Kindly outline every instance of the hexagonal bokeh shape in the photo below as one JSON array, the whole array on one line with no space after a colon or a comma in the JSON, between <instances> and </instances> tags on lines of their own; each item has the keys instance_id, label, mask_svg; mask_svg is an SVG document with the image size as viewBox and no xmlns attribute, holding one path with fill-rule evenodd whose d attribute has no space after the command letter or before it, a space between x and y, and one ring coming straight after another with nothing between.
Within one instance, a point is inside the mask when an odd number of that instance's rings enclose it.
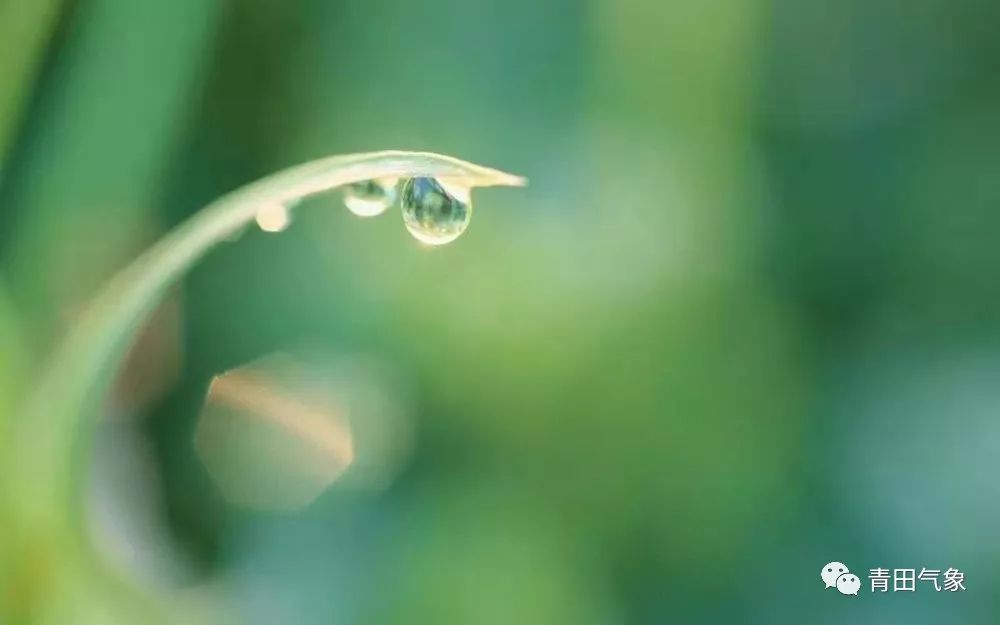
<instances>
[{"instance_id":1,"label":"hexagonal bokeh shape","mask_svg":"<svg viewBox=\"0 0 1000 625\"><path fill-rule=\"evenodd\" d=\"M378 374L379 369L360 359L336 362L331 359L275 354L239 367L216 377L210 386L195 432L194 446L210 476L230 503L255 509L292 510L309 504L337 480L367 488L386 486L410 450L411 433L398 392L386 390L393 387Z\"/></svg>"},{"instance_id":2,"label":"hexagonal bokeh shape","mask_svg":"<svg viewBox=\"0 0 1000 625\"><path fill-rule=\"evenodd\" d=\"M354 448L350 428L343 408L337 405L336 398L309 383L300 367L292 360L282 357L272 357L243 366L216 377L211 384L195 435L195 447L202 461L227 500L238 505L269 509L294 509L308 504L338 478L354 459Z\"/></svg>"}]
</instances>

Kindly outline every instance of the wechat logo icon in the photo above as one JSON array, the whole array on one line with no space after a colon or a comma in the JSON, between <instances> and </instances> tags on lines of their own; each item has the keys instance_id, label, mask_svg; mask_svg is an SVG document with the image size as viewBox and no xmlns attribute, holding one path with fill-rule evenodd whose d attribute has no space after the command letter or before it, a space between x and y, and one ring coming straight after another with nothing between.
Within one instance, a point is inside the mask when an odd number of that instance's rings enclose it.
<instances>
[{"instance_id":1,"label":"wechat logo icon","mask_svg":"<svg viewBox=\"0 0 1000 625\"><path fill-rule=\"evenodd\" d=\"M846 565L837 561L829 563L822 568L821 573L821 578L824 583L826 589L835 588L842 594L847 595L853 595L857 596L860 589L860 581L858 577L850 572Z\"/></svg>"}]
</instances>

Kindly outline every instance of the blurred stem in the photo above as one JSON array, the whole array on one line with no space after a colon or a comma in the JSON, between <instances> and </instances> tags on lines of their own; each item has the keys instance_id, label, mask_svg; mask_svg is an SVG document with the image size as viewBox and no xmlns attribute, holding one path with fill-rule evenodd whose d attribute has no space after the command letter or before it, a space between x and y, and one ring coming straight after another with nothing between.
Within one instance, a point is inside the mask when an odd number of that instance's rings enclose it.
<instances>
[{"instance_id":1,"label":"blurred stem","mask_svg":"<svg viewBox=\"0 0 1000 625\"><path fill-rule=\"evenodd\" d=\"M446 178L469 187L498 185L517 186L525 184L522 178L448 157L426 153L389 151L327 158L297 166L252 183L217 200L174 229L116 277L96 297L54 355L23 410L11 425L9 487L8 514L17 515L17 528L29 553L36 545L50 543L52 549L91 552L80 514L83 488L89 473L89 443L99 408L137 330L170 287L211 248L233 236L253 221L261 207L291 203L306 196L372 178L425 176ZM99 564L100 558L85 558Z\"/></svg>"}]
</instances>

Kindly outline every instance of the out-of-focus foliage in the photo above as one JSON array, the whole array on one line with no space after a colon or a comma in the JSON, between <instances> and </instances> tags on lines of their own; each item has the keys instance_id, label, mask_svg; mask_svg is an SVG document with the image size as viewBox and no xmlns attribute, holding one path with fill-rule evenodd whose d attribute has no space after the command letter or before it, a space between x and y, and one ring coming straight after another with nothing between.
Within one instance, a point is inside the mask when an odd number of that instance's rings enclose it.
<instances>
[{"instance_id":1,"label":"out-of-focus foliage","mask_svg":"<svg viewBox=\"0 0 1000 625\"><path fill-rule=\"evenodd\" d=\"M50 34L61 4L60 0L38 0L34 2L5 2L0 5L0 178L4 172L4 159L32 90L30 86L43 59Z\"/></svg>"},{"instance_id":2,"label":"out-of-focus foliage","mask_svg":"<svg viewBox=\"0 0 1000 625\"><path fill-rule=\"evenodd\" d=\"M405 231L397 207L377 219L356 219L335 193L306 200L280 235L251 231L206 257L171 298L180 311L153 322L135 348L91 441L96 464L85 476L87 531L112 565L98 577L83 556L7 531L15 511L0 505L0 622L73 622L165 612L179 622L325 623L993 622L1000 566L994 534L1000 433L1000 293L997 289L1000 139L998 4L984 0L862 1L507 0L503 2L318 0L0 2L0 6L0 391L0 419L7 419L51 348L102 282L160 234L224 192L287 165L329 154L398 148L451 153L529 176L525 190L477 193L471 225L458 241L437 250L418 245ZM380 372L351 416L353 426L392 404L398 417L373 430L393 454L392 469L376 480L336 479L312 504L281 513L244 508L217 485L194 443L210 380L275 352L302 353ZM967 573L966 593L868 594L867 568L955 566ZM239 486L255 496L295 488L290 472L267 471L267 444ZM833 559L846 562L865 584L857 601L821 588L819 567ZM258 457L239 437L211 449L240 456L227 470ZM14 556L39 577L8 579ZM358 388L324 384L346 398Z\"/></svg>"}]
</instances>

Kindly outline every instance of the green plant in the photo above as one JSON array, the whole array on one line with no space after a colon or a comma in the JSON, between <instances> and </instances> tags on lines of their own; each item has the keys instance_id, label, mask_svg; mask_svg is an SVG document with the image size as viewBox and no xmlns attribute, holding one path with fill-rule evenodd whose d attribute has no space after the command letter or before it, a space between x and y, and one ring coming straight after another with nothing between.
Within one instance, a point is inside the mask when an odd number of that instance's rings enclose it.
<instances>
[{"instance_id":1,"label":"green plant","mask_svg":"<svg viewBox=\"0 0 1000 625\"><path fill-rule=\"evenodd\" d=\"M95 415L135 333L169 287L211 248L233 236L253 221L261 210L278 205L289 207L306 196L369 180L395 178L433 178L464 190L482 186L519 186L526 183L522 178L446 156L415 152L386 151L364 154L329 157L287 169L240 188L206 206L159 241L113 279L92 302L49 361L24 405L9 425L8 437L10 465L4 472L7 483L4 516L13 542L3 592L8 601L20 601L22 589L31 586L33 598L42 600L60 567L49 564L77 558L82 565L75 575L85 577L102 568L101 561L93 553L80 522L81 478L87 474L88 444Z\"/></svg>"}]
</instances>

